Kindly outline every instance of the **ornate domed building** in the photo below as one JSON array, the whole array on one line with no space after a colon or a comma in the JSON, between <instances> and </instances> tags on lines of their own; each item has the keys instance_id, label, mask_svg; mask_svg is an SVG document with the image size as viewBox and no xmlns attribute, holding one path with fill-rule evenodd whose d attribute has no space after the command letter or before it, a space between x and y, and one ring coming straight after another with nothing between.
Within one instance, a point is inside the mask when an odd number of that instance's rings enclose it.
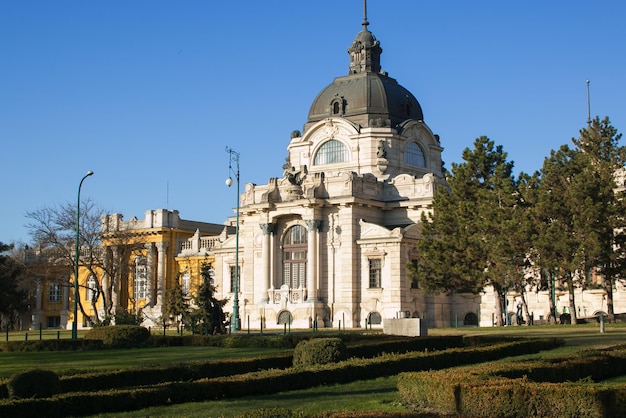
<instances>
[{"instance_id":1,"label":"ornate domed building","mask_svg":"<svg viewBox=\"0 0 626 418\"><path fill-rule=\"evenodd\" d=\"M476 314L480 301L471 295L459 305L455 301L460 297L425 296L407 275L407 264L416 263L416 242L419 237L419 224L422 213L431 211L434 190L446 186L442 166L440 140L425 123L421 106L415 96L380 68L381 44L368 29L369 23L365 15L360 31L348 49L350 58L348 74L337 78L320 92L312 103L303 132L294 131L287 147L288 159L281 177L272 178L264 185L247 184L240 197L239 220L239 243L233 235L210 250L215 257L215 285L222 296L231 300L225 311L233 311L234 290L238 287L239 314L243 326L268 328L325 326L363 327L380 324L383 318L412 317L425 318L430 326L449 325L452 318ZM233 286L239 262L239 285Z\"/></svg>"}]
</instances>

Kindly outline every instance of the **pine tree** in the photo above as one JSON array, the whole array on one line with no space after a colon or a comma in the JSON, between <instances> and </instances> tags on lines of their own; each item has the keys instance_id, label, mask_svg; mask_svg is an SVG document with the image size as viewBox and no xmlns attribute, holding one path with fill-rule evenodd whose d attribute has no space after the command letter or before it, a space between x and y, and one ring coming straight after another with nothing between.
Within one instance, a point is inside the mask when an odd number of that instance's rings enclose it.
<instances>
[{"instance_id":1,"label":"pine tree","mask_svg":"<svg viewBox=\"0 0 626 418\"><path fill-rule=\"evenodd\" d=\"M523 276L522 269L526 262L525 251L520 249L520 243L529 242L518 234L522 214L515 181L512 175L513 162L507 161L507 155L500 146L494 146L494 142L485 137L480 137L475 141L473 150L465 149L463 153L464 163L452 165L452 174L448 179L450 190L439 190L433 199L433 215L422 217L422 239L418 242L419 265L417 277L424 289L429 292L479 292L491 285L497 294L496 307L497 312L504 312L505 295L509 289L518 288ZM503 324L503 318L498 315L498 324Z\"/></svg>"}]
</instances>

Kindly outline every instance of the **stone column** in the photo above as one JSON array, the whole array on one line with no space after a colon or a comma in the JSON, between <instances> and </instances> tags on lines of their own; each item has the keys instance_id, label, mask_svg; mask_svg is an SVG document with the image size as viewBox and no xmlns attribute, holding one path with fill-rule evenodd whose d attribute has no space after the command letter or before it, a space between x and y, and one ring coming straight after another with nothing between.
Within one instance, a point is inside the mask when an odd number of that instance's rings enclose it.
<instances>
[{"instance_id":1,"label":"stone column","mask_svg":"<svg viewBox=\"0 0 626 418\"><path fill-rule=\"evenodd\" d=\"M156 301L156 306L163 308L164 304L165 289L166 283L165 284L166 265L166 251L168 246L168 242L158 242L155 243L157 250L158 263L157 268L157 278Z\"/></svg>"},{"instance_id":2,"label":"stone column","mask_svg":"<svg viewBox=\"0 0 626 418\"><path fill-rule=\"evenodd\" d=\"M307 243L308 241L307 256L307 301L313 302L317 300L317 265L318 261L317 252L317 234L320 223L320 220L307 220L306 222L308 230L308 236Z\"/></svg>"},{"instance_id":3,"label":"stone column","mask_svg":"<svg viewBox=\"0 0 626 418\"><path fill-rule=\"evenodd\" d=\"M154 243L145 243L146 253L146 273L147 277L146 290L146 306L153 306L154 304L154 265L154 260L155 248Z\"/></svg>"},{"instance_id":4,"label":"stone column","mask_svg":"<svg viewBox=\"0 0 626 418\"><path fill-rule=\"evenodd\" d=\"M263 288L262 292L261 303L269 303L269 297L268 290L273 288L270 271L271 247L270 237L273 234L274 224L267 223L259 225L263 232L262 253Z\"/></svg>"}]
</instances>

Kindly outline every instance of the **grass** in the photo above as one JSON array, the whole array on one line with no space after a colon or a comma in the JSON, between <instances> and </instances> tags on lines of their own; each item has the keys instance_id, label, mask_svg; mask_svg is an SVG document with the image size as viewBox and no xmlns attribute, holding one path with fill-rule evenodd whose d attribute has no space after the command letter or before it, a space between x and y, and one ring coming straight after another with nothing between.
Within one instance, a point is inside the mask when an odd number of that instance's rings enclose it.
<instances>
[{"instance_id":1,"label":"grass","mask_svg":"<svg viewBox=\"0 0 626 418\"><path fill-rule=\"evenodd\" d=\"M242 348L190 347L163 347L159 348L129 349L120 349L85 351L35 352L0 352L0 379L8 378L17 373L30 369L43 367L61 374L77 373L82 370L104 370L123 369L131 367L150 366L215 359L248 357L283 351L274 349Z\"/></svg>"},{"instance_id":2,"label":"grass","mask_svg":"<svg viewBox=\"0 0 626 418\"><path fill-rule=\"evenodd\" d=\"M99 415L98 417L223 417L236 417L248 412L260 409L282 408L294 411L301 411L309 415L361 411L385 413L409 414L408 410L401 405L396 388L396 376L366 381L359 381L348 384L327 386L295 391L288 391L269 396L211 401L151 408L120 414ZM561 337L567 342L564 346L552 351L521 357L515 359L562 356L587 349L601 348L626 343L626 325L607 325L605 333L600 333L598 325L567 326L516 327L496 328L430 329L429 335L448 335L452 334L475 335L500 335L524 337Z\"/></svg>"},{"instance_id":3,"label":"grass","mask_svg":"<svg viewBox=\"0 0 626 418\"><path fill-rule=\"evenodd\" d=\"M151 408L118 414L105 414L98 417L236 417L248 412L260 409L281 408L313 414L320 414L344 411L374 411L382 413L408 413L398 399L395 376L340 385L334 385L295 391L288 391L269 396L219 400ZM172 347L149 349L113 350L86 352L0 353L0 376L7 376L19 371L43 364L53 370L66 372L78 369L93 369L124 368L132 366L145 366L215 358L242 357L275 351L254 349L228 349L209 347ZM600 348L626 343L626 324L607 325L604 333L600 333L598 324L589 324L574 326L561 325L553 326L482 328L430 329L429 335L497 335L523 337L558 337L566 340L566 345L557 349L533 355L516 358L551 357L566 355L586 349Z\"/></svg>"}]
</instances>

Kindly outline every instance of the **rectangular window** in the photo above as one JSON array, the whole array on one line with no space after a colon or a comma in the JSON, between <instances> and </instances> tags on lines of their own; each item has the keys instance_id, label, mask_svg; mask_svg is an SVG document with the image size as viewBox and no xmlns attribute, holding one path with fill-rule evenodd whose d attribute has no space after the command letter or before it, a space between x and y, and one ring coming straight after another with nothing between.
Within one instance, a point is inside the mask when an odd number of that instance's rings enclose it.
<instances>
[{"instance_id":1,"label":"rectangular window","mask_svg":"<svg viewBox=\"0 0 626 418\"><path fill-rule=\"evenodd\" d=\"M61 324L60 317L61 316L48 316L50 317L46 317L46 327L49 328L59 328Z\"/></svg>"},{"instance_id":2,"label":"rectangular window","mask_svg":"<svg viewBox=\"0 0 626 418\"><path fill-rule=\"evenodd\" d=\"M188 272L185 272L182 276L182 293L184 297L189 296L190 288L190 276Z\"/></svg>"},{"instance_id":3,"label":"rectangular window","mask_svg":"<svg viewBox=\"0 0 626 418\"><path fill-rule=\"evenodd\" d=\"M230 269L230 285L229 292L232 293L235 291L235 286L237 270L235 266L231 266ZM241 283L241 270L239 267L239 283ZM240 288L239 291L241 290Z\"/></svg>"},{"instance_id":4,"label":"rectangular window","mask_svg":"<svg viewBox=\"0 0 626 418\"><path fill-rule=\"evenodd\" d=\"M146 295L147 277L147 263L145 257L135 257L135 289L134 295L136 300L141 299L145 299Z\"/></svg>"},{"instance_id":5,"label":"rectangular window","mask_svg":"<svg viewBox=\"0 0 626 418\"><path fill-rule=\"evenodd\" d=\"M411 281L411 286L409 286L413 289L418 289L419 287L419 283L417 280L417 278L413 278ZM418 269L418 260L411 260L411 264L413 268L415 273L417 273Z\"/></svg>"},{"instance_id":6,"label":"rectangular window","mask_svg":"<svg viewBox=\"0 0 626 418\"><path fill-rule=\"evenodd\" d=\"M49 289L48 301L51 302L61 302L62 296L62 289L60 284L50 284Z\"/></svg>"},{"instance_id":7,"label":"rectangular window","mask_svg":"<svg viewBox=\"0 0 626 418\"><path fill-rule=\"evenodd\" d=\"M369 288L381 288L381 259L369 259Z\"/></svg>"}]
</instances>

